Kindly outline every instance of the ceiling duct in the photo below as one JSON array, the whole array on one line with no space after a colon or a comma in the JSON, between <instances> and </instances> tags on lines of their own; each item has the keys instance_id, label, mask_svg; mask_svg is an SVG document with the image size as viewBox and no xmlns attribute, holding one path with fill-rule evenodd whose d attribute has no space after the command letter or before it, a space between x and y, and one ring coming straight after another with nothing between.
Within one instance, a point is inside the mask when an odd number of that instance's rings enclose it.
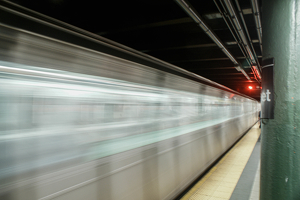
<instances>
[{"instance_id":1,"label":"ceiling duct","mask_svg":"<svg viewBox=\"0 0 300 200\"><path fill-rule=\"evenodd\" d=\"M240 67L238 62L226 48L221 41L216 35L204 22L196 12L186 1L182 0L175 0L184 10L204 31L217 45L227 56L234 64L238 70L242 72L248 80L252 80L250 78L244 70L244 69Z\"/></svg>"},{"instance_id":2,"label":"ceiling duct","mask_svg":"<svg viewBox=\"0 0 300 200\"><path fill-rule=\"evenodd\" d=\"M243 29L242 28L239 21L235 10L232 4L231 0L224 0L224 2L229 13L231 19L239 35L249 57L251 62L251 67L256 74L256 75L260 80L261 78L261 74L259 68L257 67L258 63L257 63L253 53L251 49L250 50L250 46Z\"/></svg>"}]
</instances>

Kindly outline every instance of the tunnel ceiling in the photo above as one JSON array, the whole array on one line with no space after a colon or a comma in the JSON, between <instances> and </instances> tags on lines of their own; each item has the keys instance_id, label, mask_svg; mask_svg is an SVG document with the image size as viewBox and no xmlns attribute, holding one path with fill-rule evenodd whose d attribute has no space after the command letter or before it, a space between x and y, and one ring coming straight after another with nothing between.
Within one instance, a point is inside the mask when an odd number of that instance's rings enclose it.
<instances>
[{"instance_id":1,"label":"tunnel ceiling","mask_svg":"<svg viewBox=\"0 0 300 200\"><path fill-rule=\"evenodd\" d=\"M236 60L251 80L248 80L244 74L236 69L236 65L229 58L219 47L192 18L184 10L175 0L154 0L148 1L134 0L128 1L56 0L12 0L14 3L62 21L99 35L160 59L221 84L239 92L243 93L258 99L260 95L260 89L255 88L260 85L255 76L250 57L240 36L238 28L234 25L234 20L225 4L227 0L207 0L203 1L195 0L190 0L187 2L190 8L195 12L220 40L228 51ZM257 62L261 64L262 56L256 24L253 10L251 0L230 0L231 4L236 12L241 27L246 36L248 44ZM248 85L252 85L255 89L249 90ZM259 12L262 3L258 1ZM238 12L239 5L241 12ZM243 24L243 18L246 26Z\"/></svg>"}]
</instances>

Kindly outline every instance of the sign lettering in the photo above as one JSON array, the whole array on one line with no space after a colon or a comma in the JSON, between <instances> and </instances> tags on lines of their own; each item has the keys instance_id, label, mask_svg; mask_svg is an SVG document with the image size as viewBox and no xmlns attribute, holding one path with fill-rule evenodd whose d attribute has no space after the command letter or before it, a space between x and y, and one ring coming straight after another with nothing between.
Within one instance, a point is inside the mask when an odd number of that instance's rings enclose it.
<instances>
[{"instance_id":1,"label":"sign lettering","mask_svg":"<svg viewBox=\"0 0 300 200\"><path fill-rule=\"evenodd\" d=\"M274 62L274 58L271 58L263 60L262 71L262 82L261 101L261 108L262 106L261 118L266 119L274 119L274 98L273 79L273 72Z\"/></svg>"}]
</instances>

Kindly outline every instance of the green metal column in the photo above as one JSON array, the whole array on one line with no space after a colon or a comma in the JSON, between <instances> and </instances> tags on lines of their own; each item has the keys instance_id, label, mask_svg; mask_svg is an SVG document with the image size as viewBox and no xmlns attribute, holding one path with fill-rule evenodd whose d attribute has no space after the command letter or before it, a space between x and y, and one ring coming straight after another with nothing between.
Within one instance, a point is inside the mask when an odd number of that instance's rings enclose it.
<instances>
[{"instance_id":1,"label":"green metal column","mask_svg":"<svg viewBox=\"0 0 300 200\"><path fill-rule=\"evenodd\" d=\"M275 57L274 76L274 83L275 105L274 112L275 118L263 120L262 128L261 151L261 175L260 200L296 200L300 199L300 0L263 0L262 9L263 52L263 58Z\"/></svg>"}]
</instances>

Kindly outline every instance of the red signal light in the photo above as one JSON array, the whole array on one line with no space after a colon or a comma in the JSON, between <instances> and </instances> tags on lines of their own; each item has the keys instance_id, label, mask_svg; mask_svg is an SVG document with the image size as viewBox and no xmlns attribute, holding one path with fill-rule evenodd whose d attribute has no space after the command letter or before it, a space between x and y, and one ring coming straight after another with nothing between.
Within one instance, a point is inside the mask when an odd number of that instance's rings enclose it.
<instances>
[{"instance_id":1,"label":"red signal light","mask_svg":"<svg viewBox=\"0 0 300 200\"><path fill-rule=\"evenodd\" d=\"M250 90L254 88L252 86L248 86L248 90L249 88Z\"/></svg>"}]
</instances>

